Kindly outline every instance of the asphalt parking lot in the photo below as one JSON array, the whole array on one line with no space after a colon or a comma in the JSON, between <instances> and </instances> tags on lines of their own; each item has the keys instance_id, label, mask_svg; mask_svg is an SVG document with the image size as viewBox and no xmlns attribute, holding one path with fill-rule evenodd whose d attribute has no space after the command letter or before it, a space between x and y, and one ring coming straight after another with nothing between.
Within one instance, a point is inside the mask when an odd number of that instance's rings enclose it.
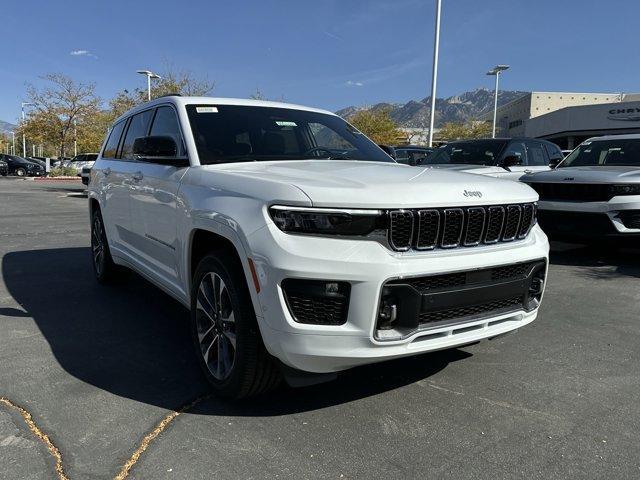
<instances>
[{"instance_id":1,"label":"asphalt parking lot","mask_svg":"<svg viewBox=\"0 0 640 480\"><path fill-rule=\"evenodd\" d=\"M100 287L92 277L86 202L80 184L0 179L0 479L111 479L117 476L140 479L385 478L640 478L640 251L613 253L560 244L553 253L546 296L538 320L516 334L469 347L356 369L342 374L336 382L299 390L282 389L265 397L234 403L209 397L189 345L186 310L136 275L121 287Z\"/></svg>"}]
</instances>

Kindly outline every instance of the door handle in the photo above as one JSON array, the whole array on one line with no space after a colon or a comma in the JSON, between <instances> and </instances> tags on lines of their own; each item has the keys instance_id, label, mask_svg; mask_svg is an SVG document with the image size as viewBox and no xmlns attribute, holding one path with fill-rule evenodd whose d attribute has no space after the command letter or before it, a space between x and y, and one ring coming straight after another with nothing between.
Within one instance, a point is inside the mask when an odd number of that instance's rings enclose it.
<instances>
[{"instance_id":1,"label":"door handle","mask_svg":"<svg viewBox=\"0 0 640 480\"><path fill-rule=\"evenodd\" d=\"M534 171L530 169L525 169L524 172L528 174L530 173L534 173Z\"/></svg>"},{"instance_id":2,"label":"door handle","mask_svg":"<svg viewBox=\"0 0 640 480\"><path fill-rule=\"evenodd\" d=\"M133 180L137 182L141 181L143 179L143 175L141 171L136 171L132 176Z\"/></svg>"}]
</instances>

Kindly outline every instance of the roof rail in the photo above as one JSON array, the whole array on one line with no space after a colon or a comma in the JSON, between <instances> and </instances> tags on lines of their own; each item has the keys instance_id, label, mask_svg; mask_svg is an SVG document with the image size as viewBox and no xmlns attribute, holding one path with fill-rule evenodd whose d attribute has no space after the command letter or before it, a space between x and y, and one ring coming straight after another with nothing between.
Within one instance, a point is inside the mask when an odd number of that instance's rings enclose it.
<instances>
[{"instance_id":1,"label":"roof rail","mask_svg":"<svg viewBox=\"0 0 640 480\"><path fill-rule=\"evenodd\" d=\"M179 93L171 93L163 95L154 98L160 98L172 96L183 96Z\"/></svg>"}]
</instances>

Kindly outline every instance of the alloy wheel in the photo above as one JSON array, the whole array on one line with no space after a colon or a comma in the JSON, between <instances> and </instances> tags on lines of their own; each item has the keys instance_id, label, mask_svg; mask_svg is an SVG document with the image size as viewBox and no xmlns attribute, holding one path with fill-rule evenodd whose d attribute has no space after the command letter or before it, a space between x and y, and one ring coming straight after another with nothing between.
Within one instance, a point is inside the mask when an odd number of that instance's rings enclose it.
<instances>
[{"instance_id":1,"label":"alloy wheel","mask_svg":"<svg viewBox=\"0 0 640 480\"><path fill-rule=\"evenodd\" d=\"M236 350L236 322L229 291L225 283L219 275L213 272L209 272L202 277L198 290L196 304L196 326L199 345L203 360L208 370L216 380L222 381L229 377L235 364Z\"/></svg>"},{"instance_id":2,"label":"alloy wheel","mask_svg":"<svg viewBox=\"0 0 640 480\"><path fill-rule=\"evenodd\" d=\"M104 237L102 223L99 216L95 214L91 237L91 243L94 265L97 274L101 276L104 266L104 255L105 253L103 237Z\"/></svg>"}]
</instances>

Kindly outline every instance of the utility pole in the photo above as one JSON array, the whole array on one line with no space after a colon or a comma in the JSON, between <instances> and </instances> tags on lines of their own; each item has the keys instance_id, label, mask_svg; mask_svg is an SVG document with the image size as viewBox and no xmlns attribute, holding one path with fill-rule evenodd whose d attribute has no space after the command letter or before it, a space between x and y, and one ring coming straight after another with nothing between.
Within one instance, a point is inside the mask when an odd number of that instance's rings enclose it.
<instances>
[{"instance_id":1,"label":"utility pole","mask_svg":"<svg viewBox=\"0 0 640 480\"><path fill-rule=\"evenodd\" d=\"M510 68L508 65L504 65L500 64L502 65L497 65L486 73L490 76L495 76L494 106L493 119L492 138L495 138L496 134L497 112L498 95L499 87L499 79L500 73Z\"/></svg>"},{"instance_id":2,"label":"utility pole","mask_svg":"<svg viewBox=\"0 0 640 480\"><path fill-rule=\"evenodd\" d=\"M14 156L15 154L15 133L16 132L12 131L12 152L11 152Z\"/></svg>"},{"instance_id":3,"label":"utility pole","mask_svg":"<svg viewBox=\"0 0 640 480\"><path fill-rule=\"evenodd\" d=\"M432 74L430 116L428 140L428 146L432 148L435 116L436 92L437 78L439 47L440 28L441 10L441 0L436 0L435 36L434 41L434 46L433 61Z\"/></svg>"}]
</instances>

